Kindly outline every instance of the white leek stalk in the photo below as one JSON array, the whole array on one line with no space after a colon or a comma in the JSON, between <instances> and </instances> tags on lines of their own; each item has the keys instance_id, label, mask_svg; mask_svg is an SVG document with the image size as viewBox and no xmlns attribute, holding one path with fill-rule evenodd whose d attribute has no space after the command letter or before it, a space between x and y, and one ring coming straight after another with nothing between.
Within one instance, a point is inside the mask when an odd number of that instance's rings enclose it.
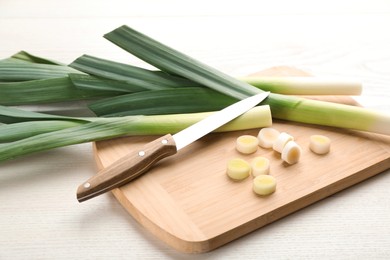
<instances>
[{"instance_id":1,"label":"white leek stalk","mask_svg":"<svg viewBox=\"0 0 390 260\"><path fill-rule=\"evenodd\" d=\"M267 77L251 76L242 78L240 79L265 91L269 91L275 93L293 95L360 95L362 91L362 85L360 81L346 79L307 77Z\"/></svg>"}]
</instances>

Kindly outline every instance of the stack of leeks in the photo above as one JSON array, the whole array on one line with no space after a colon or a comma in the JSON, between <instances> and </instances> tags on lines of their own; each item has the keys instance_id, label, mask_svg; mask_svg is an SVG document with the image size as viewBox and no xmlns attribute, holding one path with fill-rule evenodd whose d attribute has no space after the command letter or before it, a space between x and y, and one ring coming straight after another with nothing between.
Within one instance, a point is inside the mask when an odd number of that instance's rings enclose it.
<instances>
[{"instance_id":1,"label":"stack of leeks","mask_svg":"<svg viewBox=\"0 0 390 260\"><path fill-rule=\"evenodd\" d=\"M366 131L390 135L390 115L363 108L306 99L283 94L334 94L355 95L360 94L361 89L359 84L340 82L325 82L315 78L248 78L239 80L223 73L154 40L126 26L122 26L105 35L108 40L159 69L154 71L86 55L81 56L69 65L35 56L23 51L0 62L0 162L31 153L58 147L128 135L144 135L174 133L202 119L211 113L248 96L267 90L274 92L262 104L220 130L225 131L264 127L271 124L271 113L273 118ZM61 116L18 109L12 106L69 101L87 100L88 108L95 113L98 117L79 117Z\"/></svg>"}]
</instances>

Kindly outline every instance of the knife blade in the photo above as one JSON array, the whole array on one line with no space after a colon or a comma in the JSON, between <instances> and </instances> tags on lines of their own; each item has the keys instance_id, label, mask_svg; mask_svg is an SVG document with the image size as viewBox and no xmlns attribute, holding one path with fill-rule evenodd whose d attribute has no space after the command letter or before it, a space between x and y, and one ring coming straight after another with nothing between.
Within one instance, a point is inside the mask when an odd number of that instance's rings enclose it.
<instances>
[{"instance_id":1,"label":"knife blade","mask_svg":"<svg viewBox=\"0 0 390 260\"><path fill-rule=\"evenodd\" d=\"M157 139L145 145L139 150L130 152L99 172L78 187L77 192L77 198L79 203L102 194L127 183L146 172L156 163L162 159L175 154L180 150L195 141L251 109L262 101L268 96L269 92L263 92L258 94L237 102L215 113L179 132L173 135L168 134Z\"/></svg>"}]
</instances>

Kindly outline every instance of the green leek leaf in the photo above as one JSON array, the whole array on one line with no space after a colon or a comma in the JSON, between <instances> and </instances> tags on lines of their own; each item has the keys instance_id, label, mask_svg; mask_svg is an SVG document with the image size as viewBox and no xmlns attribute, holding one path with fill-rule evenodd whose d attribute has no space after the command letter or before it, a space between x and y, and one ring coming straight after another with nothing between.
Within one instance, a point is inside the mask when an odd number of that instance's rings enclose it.
<instances>
[{"instance_id":1,"label":"green leek leaf","mask_svg":"<svg viewBox=\"0 0 390 260\"><path fill-rule=\"evenodd\" d=\"M45 113L34 112L20 109L11 107L3 106L0 105L0 123L9 124L28 121L38 121L42 120L43 121L56 120L80 122L90 122L94 118L80 118L63 116L57 115L53 115Z\"/></svg>"},{"instance_id":2,"label":"green leek leaf","mask_svg":"<svg viewBox=\"0 0 390 260\"><path fill-rule=\"evenodd\" d=\"M151 38L136 31L129 27L124 25L105 35L104 37L125 50L156 67L168 73L186 78L220 92L238 99L242 99L261 92L259 89L219 71L190 57L156 41Z\"/></svg>"},{"instance_id":3,"label":"green leek leaf","mask_svg":"<svg viewBox=\"0 0 390 260\"><path fill-rule=\"evenodd\" d=\"M171 76L164 73L149 70L125 64L102 59L87 55L83 55L70 64L71 67L89 74L109 79L125 82L132 86L152 90L157 90L176 87L183 87L187 85L199 85L190 81Z\"/></svg>"},{"instance_id":4,"label":"green leek leaf","mask_svg":"<svg viewBox=\"0 0 390 260\"><path fill-rule=\"evenodd\" d=\"M0 125L0 143L8 142L12 142L30 137L41 134L61 130L67 128L74 127L85 123L87 122L78 121L72 120L74 121L60 120L52 120L48 121L33 121L23 122L11 124L6 124Z\"/></svg>"},{"instance_id":5,"label":"green leek leaf","mask_svg":"<svg viewBox=\"0 0 390 260\"><path fill-rule=\"evenodd\" d=\"M49 103L79 100L90 99L100 97L107 97L116 95L118 92L99 91L76 88L66 75L65 77L45 79L41 79L18 82L10 82L0 83L0 105L6 105L11 106L28 104Z\"/></svg>"},{"instance_id":6,"label":"green leek leaf","mask_svg":"<svg viewBox=\"0 0 390 260\"><path fill-rule=\"evenodd\" d=\"M11 58L12 59L4 60L0 61L0 82L13 82L33 80L55 78L66 77L70 73L80 73L80 72L72 68L65 66L55 65L49 64L33 63L19 60L15 61Z\"/></svg>"},{"instance_id":7,"label":"green leek leaf","mask_svg":"<svg viewBox=\"0 0 390 260\"><path fill-rule=\"evenodd\" d=\"M33 63L48 64L55 65L68 66L65 64L57 61L46 59L46 58L34 55L31 54L25 51L21 51L11 56L11 58L17 59Z\"/></svg>"},{"instance_id":8,"label":"green leek leaf","mask_svg":"<svg viewBox=\"0 0 390 260\"><path fill-rule=\"evenodd\" d=\"M109 116L142 115L156 115L199 112L219 110L239 100L232 98L210 89L199 87L189 87L187 88L179 88L162 90L148 91L114 97L100 100L90 104L88 106L97 116Z\"/></svg>"},{"instance_id":9,"label":"green leek leaf","mask_svg":"<svg viewBox=\"0 0 390 260\"><path fill-rule=\"evenodd\" d=\"M111 80L93 76L86 74L76 74L70 73L69 77L73 84L76 88L86 90L104 91L108 91L119 94L118 95L126 93L131 93L143 91L147 90L147 89L137 86L132 85L125 82L115 80Z\"/></svg>"}]
</instances>

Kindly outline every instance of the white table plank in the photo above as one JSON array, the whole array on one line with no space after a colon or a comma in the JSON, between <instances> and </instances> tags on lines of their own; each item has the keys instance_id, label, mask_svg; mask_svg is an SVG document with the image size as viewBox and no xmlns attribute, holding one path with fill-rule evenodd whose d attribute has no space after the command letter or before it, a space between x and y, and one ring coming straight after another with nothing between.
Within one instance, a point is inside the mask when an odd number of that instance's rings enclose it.
<instances>
[{"instance_id":1,"label":"white table plank","mask_svg":"<svg viewBox=\"0 0 390 260\"><path fill-rule=\"evenodd\" d=\"M123 0L97 1L1 0L0 5L0 58L5 58L22 49L50 58L69 63L83 53L149 67L102 38L103 34L123 24L132 26L207 63L233 75L242 75L276 65L288 65L307 70L316 75L360 78L364 83L364 93L359 99L366 106L390 112L390 37L386 30L390 22L390 5L388 1L276 1L240 1L234 4L223 1L127 1ZM140 227L121 207L109 193L84 204L78 204L75 198L75 187L96 171L90 144L84 144L37 154L0 164L0 259L70 259L78 257L85 259L129 259L162 258L189 259L201 257L205 259L317 259L390 259L390 175L388 171L302 210L214 251L199 256L181 254L168 247Z\"/></svg>"}]
</instances>

